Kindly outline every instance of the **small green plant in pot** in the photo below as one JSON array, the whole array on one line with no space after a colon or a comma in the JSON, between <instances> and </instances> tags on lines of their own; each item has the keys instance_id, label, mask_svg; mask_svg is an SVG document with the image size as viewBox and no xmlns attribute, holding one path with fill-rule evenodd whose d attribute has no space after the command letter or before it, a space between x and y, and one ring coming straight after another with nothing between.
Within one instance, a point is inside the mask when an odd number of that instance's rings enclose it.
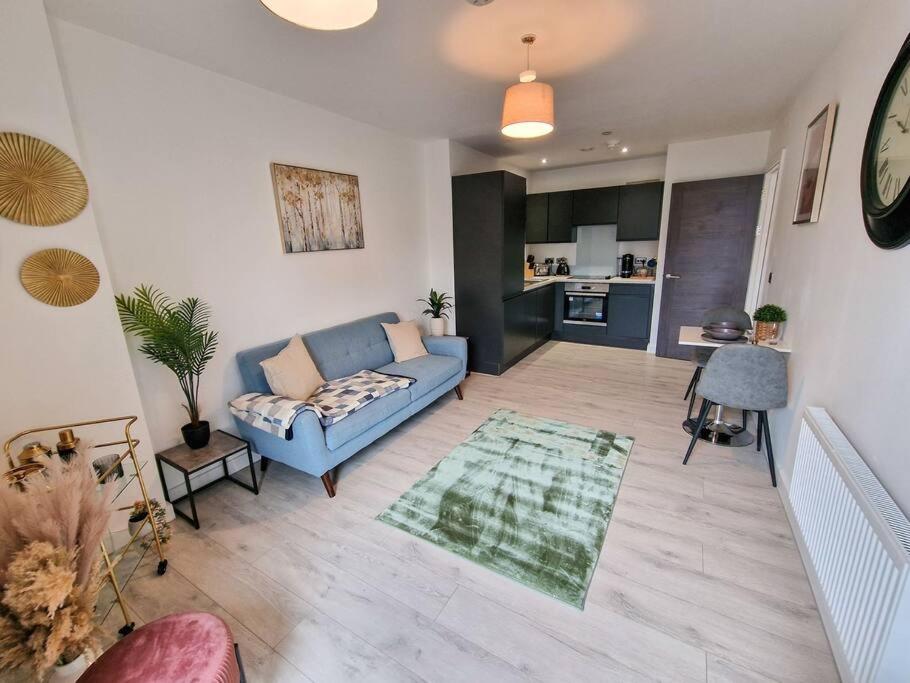
<instances>
[{"instance_id":1,"label":"small green plant in pot","mask_svg":"<svg viewBox=\"0 0 910 683\"><path fill-rule=\"evenodd\" d=\"M773 341L779 339L781 324L787 320L787 313L782 307L772 304L766 304L756 309L753 315L753 319L755 324L755 337L756 341Z\"/></svg>"},{"instance_id":2,"label":"small green plant in pot","mask_svg":"<svg viewBox=\"0 0 910 683\"><path fill-rule=\"evenodd\" d=\"M435 289L431 289L428 298L417 300L427 305L427 308L421 313L431 316L430 323L431 336L443 336L445 333L445 322L448 317L446 311L452 308L451 298L446 292L438 293Z\"/></svg>"},{"instance_id":3,"label":"small green plant in pot","mask_svg":"<svg viewBox=\"0 0 910 683\"><path fill-rule=\"evenodd\" d=\"M209 421L200 420L198 399L200 378L217 347L219 333L209 330L210 309L206 303L193 296L176 302L156 288L144 284L135 288L132 296L120 294L115 298L124 331L141 338L139 351L154 362L165 366L175 374L186 401L183 405L191 421L181 428L184 440L192 448L202 448L208 444L210 433Z\"/></svg>"}]
</instances>

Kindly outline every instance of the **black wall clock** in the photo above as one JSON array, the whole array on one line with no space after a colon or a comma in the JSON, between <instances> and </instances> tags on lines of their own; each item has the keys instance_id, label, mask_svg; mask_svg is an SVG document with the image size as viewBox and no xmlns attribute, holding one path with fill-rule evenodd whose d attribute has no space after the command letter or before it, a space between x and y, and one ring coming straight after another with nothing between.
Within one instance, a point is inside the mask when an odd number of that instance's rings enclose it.
<instances>
[{"instance_id":1,"label":"black wall clock","mask_svg":"<svg viewBox=\"0 0 910 683\"><path fill-rule=\"evenodd\" d=\"M866 230L870 238L877 246L888 249L902 247L910 241L910 157L910 37L909 35L885 80L877 100L870 122L866 138L861 171L861 193Z\"/></svg>"}]
</instances>

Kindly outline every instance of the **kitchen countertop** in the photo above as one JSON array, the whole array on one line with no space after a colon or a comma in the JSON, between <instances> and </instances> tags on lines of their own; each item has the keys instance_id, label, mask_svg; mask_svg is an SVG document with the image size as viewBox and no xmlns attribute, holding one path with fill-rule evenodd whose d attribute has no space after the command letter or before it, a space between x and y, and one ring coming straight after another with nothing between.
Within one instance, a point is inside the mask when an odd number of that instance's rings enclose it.
<instances>
[{"instance_id":1,"label":"kitchen countertop","mask_svg":"<svg viewBox=\"0 0 910 683\"><path fill-rule=\"evenodd\" d=\"M648 284L653 285L655 282L655 278L628 278L614 277L609 279L595 278L586 278L582 276L550 276L548 277L534 278L535 281L525 285L523 291L528 292L552 284L560 282L576 282L597 283L620 284L624 285L629 284Z\"/></svg>"}]
</instances>

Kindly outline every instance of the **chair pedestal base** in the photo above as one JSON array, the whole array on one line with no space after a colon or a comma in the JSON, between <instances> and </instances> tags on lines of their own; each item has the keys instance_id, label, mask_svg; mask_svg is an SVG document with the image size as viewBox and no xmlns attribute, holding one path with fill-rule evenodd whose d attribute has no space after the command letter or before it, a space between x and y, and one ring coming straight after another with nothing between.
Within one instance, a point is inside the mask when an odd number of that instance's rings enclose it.
<instances>
[{"instance_id":1,"label":"chair pedestal base","mask_svg":"<svg viewBox=\"0 0 910 683\"><path fill-rule=\"evenodd\" d=\"M726 447L740 447L749 445L754 442L754 436L743 428L723 422L712 422L705 425L698 436L700 440ZM690 435L697 426L697 419L686 419L682 424L683 429Z\"/></svg>"}]
</instances>

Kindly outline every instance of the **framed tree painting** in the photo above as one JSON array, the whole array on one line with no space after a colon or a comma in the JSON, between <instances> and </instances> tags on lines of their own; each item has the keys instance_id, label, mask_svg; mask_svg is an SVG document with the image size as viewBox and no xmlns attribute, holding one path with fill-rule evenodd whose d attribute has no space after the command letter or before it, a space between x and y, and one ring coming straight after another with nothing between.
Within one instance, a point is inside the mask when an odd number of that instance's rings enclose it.
<instances>
[{"instance_id":1,"label":"framed tree painting","mask_svg":"<svg viewBox=\"0 0 910 683\"><path fill-rule=\"evenodd\" d=\"M271 163L271 170L284 253L291 253L364 248L364 242L358 176L275 163Z\"/></svg>"},{"instance_id":2,"label":"framed tree painting","mask_svg":"<svg viewBox=\"0 0 910 683\"><path fill-rule=\"evenodd\" d=\"M836 103L830 103L815 117L808 127L805 142L793 221L794 224L817 222L819 218L837 107Z\"/></svg>"}]
</instances>

